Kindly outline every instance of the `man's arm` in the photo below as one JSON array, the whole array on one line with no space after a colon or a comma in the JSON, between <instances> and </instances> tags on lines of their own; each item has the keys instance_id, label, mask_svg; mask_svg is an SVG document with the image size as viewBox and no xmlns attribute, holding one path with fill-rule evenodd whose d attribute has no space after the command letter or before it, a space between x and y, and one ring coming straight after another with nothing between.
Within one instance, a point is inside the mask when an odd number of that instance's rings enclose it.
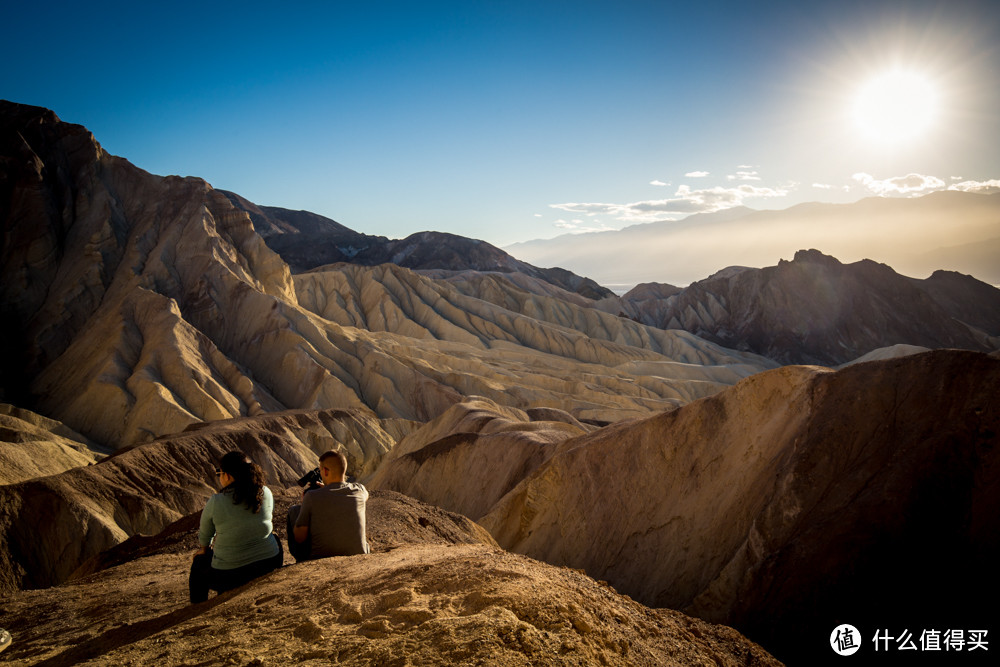
<instances>
[{"instance_id":1,"label":"man's arm","mask_svg":"<svg viewBox=\"0 0 1000 667\"><path fill-rule=\"evenodd\" d=\"M313 499L308 497L309 493L303 493L303 501L293 531L294 538L297 543L303 543L309 538L309 527L311 515L311 507Z\"/></svg>"}]
</instances>

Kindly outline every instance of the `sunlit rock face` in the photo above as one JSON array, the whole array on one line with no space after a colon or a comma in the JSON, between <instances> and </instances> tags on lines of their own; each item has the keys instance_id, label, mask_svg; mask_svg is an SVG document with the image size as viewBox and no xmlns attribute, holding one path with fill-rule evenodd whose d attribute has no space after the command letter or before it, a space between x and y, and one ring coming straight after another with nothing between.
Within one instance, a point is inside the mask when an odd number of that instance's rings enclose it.
<instances>
[{"instance_id":1,"label":"sunlit rock face","mask_svg":"<svg viewBox=\"0 0 1000 667\"><path fill-rule=\"evenodd\" d=\"M432 419L469 394L521 408L542 406L566 410L579 418L607 421L668 409L715 391L775 363L757 356L730 351L683 333L664 332L553 297L523 294L513 282L496 283L510 294L496 296L517 311L461 293L455 287L396 266L343 266L295 277L256 232L246 205L197 178L155 177L105 152L85 128L61 122L49 111L4 102L0 107L0 138L5 176L0 188L0 213L5 235L1 295L4 343L15 353L4 356L3 392L110 448L146 441L197 423L287 409L368 409L381 418Z\"/></svg>"},{"instance_id":2,"label":"sunlit rock face","mask_svg":"<svg viewBox=\"0 0 1000 667\"><path fill-rule=\"evenodd\" d=\"M486 514L508 492L555 453L557 444L595 429L580 423L566 413L549 410L531 415L522 411L504 408L484 398L456 405L440 417L415 431L401 441L388 455L370 482L373 487L395 490L478 519Z\"/></svg>"},{"instance_id":3,"label":"sunlit rock face","mask_svg":"<svg viewBox=\"0 0 1000 667\"><path fill-rule=\"evenodd\" d=\"M990 611L963 591L998 584L993 563L1000 554L1000 520L996 514L1000 493L993 471L998 465L1000 358L973 352L938 351L855 365L840 371L795 365L755 375L718 394L653 417L618 422L590 433L564 432L475 405L413 432L385 462L374 481L476 518L506 548L549 562L581 568L646 604L674 608L737 627L792 664L829 640L830 629L847 616L872 626L886 618L923 623L948 617L983 622ZM927 571L941 567L958 578L935 586L912 586Z\"/></svg>"},{"instance_id":4,"label":"sunlit rock face","mask_svg":"<svg viewBox=\"0 0 1000 667\"><path fill-rule=\"evenodd\" d=\"M1000 346L1000 290L965 275L939 271L924 281L899 275L889 267L868 260L846 265L813 249L796 253L794 260L763 269L734 268L720 272L662 300L648 298L648 288L634 296L626 294L622 300L631 304L642 321L671 329L682 329L725 346L751 351L785 363L813 363L833 366L842 364L880 348L899 345L991 351Z\"/></svg>"},{"instance_id":5,"label":"sunlit rock face","mask_svg":"<svg viewBox=\"0 0 1000 667\"><path fill-rule=\"evenodd\" d=\"M7 404L0 403L0 485L56 474L77 467L90 465L101 459L106 454L86 438L57 422L30 411Z\"/></svg>"},{"instance_id":6,"label":"sunlit rock face","mask_svg":"<svg viewBox=\"0 0 1000 667\"><path fill-rule=\"evenodd\" d=\"M27 386L4 387L9 393L33 395L39 408L98 441L117 444L133 442L180 429L194 421L258 413L281 405L226 354L246 347L260 329L252 323L254 310L270 312L277 303L295 303L288 267L263 244L244 215L235 215L228 202L201 180L154 177L103 151L86 129L60 122L51 112L5 103L0 111L7 174L1 214L8 241L4 246L2 297L5 339L23 353L7 359L11 377L24 377Z\"/></svg>"}]
</instances>

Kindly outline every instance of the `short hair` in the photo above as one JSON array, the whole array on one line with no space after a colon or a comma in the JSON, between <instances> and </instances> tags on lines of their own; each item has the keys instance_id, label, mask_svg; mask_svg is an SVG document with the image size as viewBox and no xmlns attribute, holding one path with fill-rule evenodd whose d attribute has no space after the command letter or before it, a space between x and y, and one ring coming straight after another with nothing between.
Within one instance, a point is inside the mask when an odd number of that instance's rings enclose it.
<instances>
[{"instance_id":1,"label":"short hair","mask_svg":"<svg viewBox=\"0 0 1000 667\"><path fill-rule=\"evenodd\" d=\"M336 462L331 461L328 467L339 469L339 472L346 475L348 467L347 459L343 452L336 450L329 450L320 456L319 461L321 465L325 462L331 459L336 459Z\"/></svg>"}]
</instances>

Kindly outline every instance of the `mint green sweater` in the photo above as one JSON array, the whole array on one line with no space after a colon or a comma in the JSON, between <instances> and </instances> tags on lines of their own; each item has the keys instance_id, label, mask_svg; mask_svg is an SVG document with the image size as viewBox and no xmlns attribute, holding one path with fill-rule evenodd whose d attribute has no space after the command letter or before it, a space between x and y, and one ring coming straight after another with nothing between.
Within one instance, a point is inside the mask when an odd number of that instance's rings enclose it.
<instances>
[{"instance_id":1,"label":"mint green sweater","mask_svg":"<svg viewBox=\"0 0 1000 667\"><path fill-rule=\"evenodd\" d=\"M280 552L276 538L272 536L272 516L274 503L271 491L265 486L263 490L263 500L259 513L254 513L244 504L237 505L233 503L232 490L225 489L209 498L201 515L199 541L202 546L212 545L214 552L211 567L222 570L232 569L275 556Z\"/></svg>"}]
</instances>

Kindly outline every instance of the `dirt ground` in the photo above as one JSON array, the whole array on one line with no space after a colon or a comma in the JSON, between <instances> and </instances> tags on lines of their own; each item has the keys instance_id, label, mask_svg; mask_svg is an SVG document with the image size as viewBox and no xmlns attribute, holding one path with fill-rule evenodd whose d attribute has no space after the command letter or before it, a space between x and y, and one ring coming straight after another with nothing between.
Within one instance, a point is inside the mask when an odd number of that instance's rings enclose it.
<instances>
[{"instance_id":1,"label":"dirt ground","mask_svg":"<svg viewBox=\"0 0 1000 667\"><path fill-rule=\"evenodd\" d=\"M110 566L54 588L17 592L3 602L0 625L12 633L14 642L0 657L0 662L12 665L276 665L280 664L407 665L772 665L781 664L730 627L716 626L671 611L649 609L575 570L553 566L501 550L472 522L396 494L381 493L373 498L370 518L377 527L370 531L373 554L294 564L286 553L286 566L245 586L192 606L188 602L187 575L194 544L195 518L188 517L155 538L133 539L108 553L97 567Z\"/></svg>"}]
</instances>

